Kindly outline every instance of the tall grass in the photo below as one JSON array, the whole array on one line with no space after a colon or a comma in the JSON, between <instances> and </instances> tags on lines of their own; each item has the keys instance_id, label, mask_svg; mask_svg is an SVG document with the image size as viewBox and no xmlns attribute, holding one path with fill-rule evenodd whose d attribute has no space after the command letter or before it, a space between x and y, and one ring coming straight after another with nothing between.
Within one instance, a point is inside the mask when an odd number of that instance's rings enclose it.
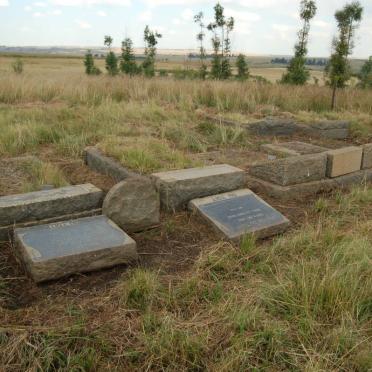
<instances>
[{"instance_id":1,"label":"tall grass","mask_svg":"<svg viewBox=\"0 0 372 372\"><path fill-rule=\"evenodd\" d=\"M125 102L134 101L144 103L152 101L163 104L173 104L183 108L194 109L200 106L210 107L222 111L243 111L249 113L256 111L261 105L273 105L284 111L296 112L305 111L325 112L330 110L330 89L326 87L309 86L288 88L277 84L264 84L251 82L245 83L236 82L194 81L183 81L168 79L147 79L139 77L134 78L120 77L115 78L103 77L85 77L81 75L74 75L70 77L62 71L60 75L44 77L28 75L20 77L16 76L4 75L0 77L0 103L11 104L23 104L33 102L44 102L63 101L72 105L78 104L97 105L110 101L117 102ZM351 88L343 90L338 93L338 110L372 113L372 92Z\"/></svg>"}]
</instances>

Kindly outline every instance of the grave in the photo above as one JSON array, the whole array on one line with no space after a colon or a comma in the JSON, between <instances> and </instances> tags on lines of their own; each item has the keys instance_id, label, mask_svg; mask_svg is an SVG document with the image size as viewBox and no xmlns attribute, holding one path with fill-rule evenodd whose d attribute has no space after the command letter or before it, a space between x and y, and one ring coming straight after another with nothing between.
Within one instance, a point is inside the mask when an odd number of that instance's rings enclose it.
<instances>
[{"instance_id":1,"label":"grave","mask_svg":"<svg viewBox=\"0 0 372 372\"><path fill-rule=\"evenodd\" d=\"M362 165L362 169L367 169L372 168L372 143L364 145L363 146L363 156Z\"/></svg>"},{"instance_id":2,"label":"grave","mask_svg":"<svg viewBox=\"0 0 372 372\"><path fill-rule=\"evenodd\" d=\"M125 233L121 229L105 216L98 216L44 225L28 228L15 229L16 249L31 277L37 282L41 282L61 278L72 274L97 270L121 264L127 264L138 259L135 241Z\"/></svg>"},{"instance_id":3,"label":"grave","mask_svg":"<svg viewBox=\"0 0 372 372\"><path fill-rule=\"evenodd\" d=\"M363 150L361 147L350 146L352 147L348 147L335 150L331 150L327 152L328 159L327 168L327 176L332 178L355 172L361 169Z\"/></svg>"},{"instance_id":4,"label":"grave","mask_svg":"<svg viewBox=\"0 0 372 372\"><path fill-rule=\"evenodd\" d=\"M275 144L267 144L261 145L261 149L270 155L274 155L279 157L283 157L304 155L321 153L326 151L330 149L302 142L296 141L292 142L286 142Z\"/></svg>"},{"instance_id":5,"label":"grave","mask_svg":"<svg viewBox=\"0 0 372 372\"><path fill-rule=\"evenodd\" d=\"M288 228L290 224L289 220L256 195L250 189L243 189L231 192L193 200L189 204L189 209L193 211L202 217L227 239L235 241L239 241L245 234L253 233L257 238L265 238L283 232Z\"/></svg>"},{"instance_id":6,"label":"grave","mask_svg":"<svg viewBox=\"0 0 372 372\"><path fill-rule=\"evenodd\" d=\"M269 161L257 164L250 167L249 174L257 178L277 184L282 186L286 186L301 183L319 180L325 178L327 163L327 156L324 152L319 154L303 155Z\"/></svg>"},{"instance_id":7,"label":"grave","mask_svg":"<svg viewBox=\"0 0 372 372\"><path fill-rule=\"evenodd\" d=\"M179 210L187 206L188 202L193 199L225 192L238 189L244 187L245 183L245 172L238 168L225 164L220 165L215 165L204 167L156 173L152 175L155 181L156 186L160 194L160 198L162 207L169 211Z\"/></svg>"}]
</instances>

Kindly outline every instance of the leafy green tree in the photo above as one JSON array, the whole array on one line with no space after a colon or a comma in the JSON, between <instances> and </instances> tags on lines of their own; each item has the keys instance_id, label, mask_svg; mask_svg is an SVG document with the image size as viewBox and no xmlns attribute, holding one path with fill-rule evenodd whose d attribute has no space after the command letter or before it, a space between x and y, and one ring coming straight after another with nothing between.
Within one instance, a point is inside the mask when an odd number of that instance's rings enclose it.
<instances>
[{"instance_id":1,"label":"leafy green tree","mask_svg":"<svg viewBox=\"0 0 372 372\"><path fill-rule=\"evenodd\" d=\"M145 51L145 59L142 66L145 76L150 77L155 76L155 69L156 45L158 44L158 40L163 36L155 31L149 30L151 29L147 25L144 31Z\"/></svg>"},{"instance_id":2,"label":"leafy green tree","mask_svg":"<svg viewBox=\"0 0 372 372\"><path fill-rule=\"evenodd\" d=\"M237 77L239 80L244 81L248 79L249 77L249 69L248 64L246 58L243 54L239 54L236 61L236 66L238 70Z\"/></svg>"},{"instance_id":3,"label":"leafy green tree","mask_svg":"<svg viewBox=\"0 0 372 372\"><path fill-rule=\"evenodd\" d=\"M231 67L230 63L231 51L231 43L230 34L234 28L234 18L231 17L226 20L224 13L224 9L218 2L214 8L214 22L210 23L207 28L213 33L212 40L213 56L211 74L214 79L228 79L231 75Z\"/></svg>"},{"instance_id":4,"label":"leafy green tree","mask_svg":"<svg viewBox=\"0 0 372 372\"><path fill-rule=\"evenodd\" d=\"M13 71L17 74L21 74L23 73L24 65L23 61L19 58L18 58L11 64Z\"/></svg>"},{"instance_id":5,"label":"leafy green tree","mask_svg":"<svg viewBox=\"0 0 372 372\"><path fill-rule=\"evenodd\" d=\"M85 71L87 75L97 75L101 74L101 70L95 66L94 59L92 54L90 50L88 50L86 54L84 59Z\"/></svg>"},{"instance_id":6,"label":"leafy green tree","mask_svg":"<svg viewBox=\"0 0 372 372\"><path fill-rule=\"evenodd\" d=\"M356 30L359 25L362 18L363 9L360 3L358 1L345 5L344 8L335 13L335 17L337 22L338 31L339 35L333 39L333 52L326 68L326 75L328 79L327 83L333 88L331 108L335 108L337 88L344 88L351 75L351 71L350 64L348 60L348 56L351 55L354 47L354 39Z\"/></svg>"},{"instance_id":7,"label":"leafy green tree","mask_svg":"<svg viewBox=\"0 0 372 372\"><path fill-rule=\"evenodd\" d=\"M299 39L295 46L295 57L291 60L286 73L283 75L282 80L283 83L298 85L303 85L307 82L310 77L309 71L305 68L306 60L306 56L308 52L307 46L308 42L310 27L310 21L316 14L317 9L316 4L314 0L301 0L300 17L303 22L303 28L299 31L298 35Z\"/></svg>"},{"instance_id":8,"label":"leafy green tree","mask_svg":"<svg viewBox=\"0 0 372 372\"><path fill-rule=\"evenodd\" d=\"M199 50L200 66L199 70L200 78L204 80L206 78L207 74L206 53L205 46L204 48L205 30L205 25L203 22L204 16L203 12L199 12L194 18L195 23L199 24L200 29L199 33L197 35L197 39L200 43Z\"/></svg>"},{"instance_id":9,"label":"leafy green tree","mask_svg":"<svg viewBox=\"0 0 372 372\"><path fill-rule=\"evenodd\" d=\"M119 73L118 64L118 59L114 52L111 49L113 41L112 37L106 35L104 39L104 45L108 47L109 51L107 55L105 60L106 64L106 69L109 75L114 76L118 74Z\"/></svg>"},{"instance_id":10,"label":"leafy green tree","mask_svg":"<svg viewBox=\"0 0 372 372\"><path fill-rule=\"evenodd\" d=\"M137 65L135 58L135 56L133 50L133 43L131 39L130 38L126 38L122 43L122 52L120 64L120 68L123 73L127 74L132 76L140 73L140 69Z\"/></svg>"},{"instance_id":11,"label":"leafy green tree","mask_svg":"<svg viewBox=\"0 0 372 372\"><path fill-rule=\"evenodd\" d=\"M359 86L363 88L372 88L372 55L367 62L363 65L359 74L359 77L360 81Z\"/></svg>"}]
</instances>

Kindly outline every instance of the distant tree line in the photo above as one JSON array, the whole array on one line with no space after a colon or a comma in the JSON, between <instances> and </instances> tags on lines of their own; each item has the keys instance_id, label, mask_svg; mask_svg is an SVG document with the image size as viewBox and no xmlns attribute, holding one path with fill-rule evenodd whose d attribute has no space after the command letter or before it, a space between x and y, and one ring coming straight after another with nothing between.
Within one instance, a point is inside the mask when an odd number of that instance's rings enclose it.
<instances>
[{"instance_id":1,"label":"distant tree line","mask_svg":"<svg viewBox=\"0 0 372 372\"><path fill-rule=\"evenodd\" d=\"M308 66L319 66L323 67L327 65L329 60L325 58L306 58L305 61L305 65ZM271 59L271 64L276 64L289 65L291 62L292 58L287 58L283 57L281 58L275 58Z\"/></svg>"}]
</instances>

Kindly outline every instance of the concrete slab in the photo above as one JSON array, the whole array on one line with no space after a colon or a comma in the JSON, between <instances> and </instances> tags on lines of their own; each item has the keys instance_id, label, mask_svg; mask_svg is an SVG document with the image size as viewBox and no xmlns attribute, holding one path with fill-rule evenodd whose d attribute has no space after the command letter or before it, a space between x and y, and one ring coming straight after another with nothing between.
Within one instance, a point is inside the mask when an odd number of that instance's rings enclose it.
<instances>
[{"instance_id":1,"label":"concrete slab","mask_svg":"<svg viewBox=\"0 0 372 372\"><path fill-rule=\"evenodd\" d=\"M15 238L17 249L31 277L37 282L47 281L67 276L75 273L86 272L114 266L120 264L126 264L137 259L136 242L105 216L98 216L63 222L15 230Z\"/></svg>"},{"instance_id":2,"label":"concrete slab","mask_svg":"<svg viewBox=\"0 0 372 372\"><path fill-rule=\"evenodd\" d=\"M327 176L332 178L351 173L359 171L361 169L363 153L363 148L359 147L352 146L334 150L327 151L328 160L327 165Z\"/></svg>"},{"instance_id":3,"label":"concrete slab","mask_svg":"<svg viewBox=\"0 0 372 372\"><path fill-rule=\"evenodd\" d=\"M204 219L226 238L234 241L238 241L247 234L253 234L259 238L263 238L277 234L286 230L290 224L289 220L256 195L250 189L243 189L209 197L192 200L189 204L189 209L200 215Z\"/></svg>"},{"instance_id":4,"label":"concrete slab","mask_svg":"<svg viewBox=\"0 0 372 372\"><path fill-rule=\"evenodd\" d=\"M103 192L92 184L84 184L82 185L71 186L50 190L33 192L29 193L0 197L0 226L4 226L26 222L36 221L79 212L100 208L102 203Z\"/></svg>"},{"instance_id":5,"label":"concrete slab","mask_svg":"<svg viewBox=\"0 0 372 372\"><path fill-rule=\"evenodd\" d=\"M238 168L225 164L204 167L157 173L152 175L155 181L156 186L160 193L161 204L163 208L169 211L174 211L186 207L188 202L192 199L207 196L238 189L244 187L245 183L245 172Z\"/></svg>"}]
</instances>

